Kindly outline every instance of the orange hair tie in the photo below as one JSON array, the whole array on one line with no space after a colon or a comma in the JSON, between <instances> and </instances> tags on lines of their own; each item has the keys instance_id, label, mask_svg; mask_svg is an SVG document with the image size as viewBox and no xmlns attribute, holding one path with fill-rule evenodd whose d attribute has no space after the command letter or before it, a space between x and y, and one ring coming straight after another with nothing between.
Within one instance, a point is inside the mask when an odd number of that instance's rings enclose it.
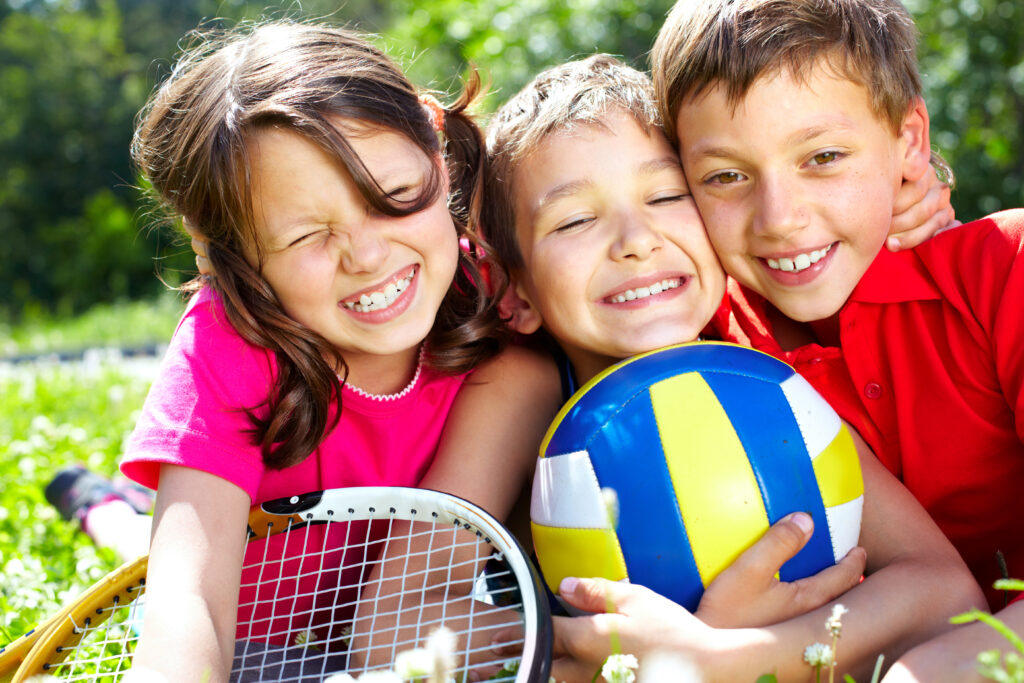
<instances>
[{"instance_id":1,"label":"orange hair tie","mask_svg":"<svg viewBox=\"0 0 1024 683\"><path fill-rule=\"evenodd\" d=\"M429 120L435 132L443 132L446 112L444 108L441 104L433 95L427 94L421 94L419 100L427 114Z\"/></svg>"}]
</instances>

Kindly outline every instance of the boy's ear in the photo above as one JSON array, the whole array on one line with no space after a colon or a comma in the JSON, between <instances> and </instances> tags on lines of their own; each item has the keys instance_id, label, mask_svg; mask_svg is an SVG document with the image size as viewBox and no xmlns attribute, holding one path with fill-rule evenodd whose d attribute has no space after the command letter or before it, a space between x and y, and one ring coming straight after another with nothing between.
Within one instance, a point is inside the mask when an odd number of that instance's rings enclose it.
<instances>
[{"instance_id":1,"label":"boy's ear","mask_svg":"<svg viewBox=\"0 0 1024 683\"><path fill-rule=\"evenodd\" d=\"M931 157L930 132L929 133L930 121L926 105L922 97L917 97L911 107L904 121L900 131L900 136L906 145L903 162L903 176L906 180L915 181L920 179L928 169Z\"/></svg>"},{"instance_id":2,"label":"boy's ear","mask_svg":"<svg viewBox=\"0 0 1024 683\"><path fill-rule=\"evenodd\" d=\"M530 302L524 288L514 277L498 305L500 316L507 321L507 325L513 330L521 334L527 335L535 332L541 327L542 318Z\"/></svg>"}]
</instances>

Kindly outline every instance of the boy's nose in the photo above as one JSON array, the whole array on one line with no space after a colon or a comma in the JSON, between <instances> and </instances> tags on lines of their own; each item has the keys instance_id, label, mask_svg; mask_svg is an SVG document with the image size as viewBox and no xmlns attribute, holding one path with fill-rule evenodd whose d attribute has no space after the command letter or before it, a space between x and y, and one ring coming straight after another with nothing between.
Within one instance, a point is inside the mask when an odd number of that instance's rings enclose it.
<instances>
[{"instance_id":1,"label":"boy's nose","mask_svg":"<svg viewBox=\"0 0 1024 683\"><path fill-rule=\"evenodd\" d=\"M754 231L756 235L771 239L784 239L806 226L808 221L807 206L801 199L798 187L782 178L763 177L759 183L757 196L758 204L755 208Z\"/></svg>"},{"instance_id":2,"label":"boy's nose","mask_svg":"<svg viewBox=\"0 0 1024 683\"><path fill-rule=\"evenodd\" d=\"M382 234L371 225L354 228L348 232L347 239L342 246L340 260L341 266L347 273L372 273L376 271L386 263L390 249L388 241Z\"/></svg>"},{"instance_id":3,"label":"boy's nose","mask_svg":"<svg viewBox=\"0 0 1024 683\"><path fill-rule=\"evenodd\" d=\"M626 215L618 220L618 233L612 247L612 256L616 259L625 259L629 258L643 260L649 257L663 245L663 239L659 232L640 217Z\"/></svg>"}]
</instances>

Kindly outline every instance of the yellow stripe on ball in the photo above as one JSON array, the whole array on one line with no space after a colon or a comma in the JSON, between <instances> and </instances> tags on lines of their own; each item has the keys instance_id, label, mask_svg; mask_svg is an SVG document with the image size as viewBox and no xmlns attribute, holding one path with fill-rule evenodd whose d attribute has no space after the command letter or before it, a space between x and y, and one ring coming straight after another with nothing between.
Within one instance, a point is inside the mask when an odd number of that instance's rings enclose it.
<instances>
[{"instance_id":1,"label":"yellow stripe on ball","mask_svg":"<svg viewBox=\"0 0 1024 683\"><path fill-rule=\"evenodd\" d=\"M759 487L744 448L713 391L698 373L685 373L659 382L650 388L652 402L670 475L698 571L705 586L768 528L768 521ZM728 515L721 515L722 508L730 510Z\"/></svg>"},{"instance_id":2,"label":"yellow stripe on ball","mask_svg":"<svg viewBox=\"0 0 1024 683\"><path fill-rule=\"evenodd\" d=\"M551 590L557 594L560 581L567 576L605 578L616 582L627 578L626 563L614 531L608 528L594 529L551 527L531 522L534 546L537 556L541 561L543 576Z\"/></svg>"},{"instance_id":3,"label":"yellow stripe on ball","mask_svg":"<svg viewBox=\"0 0 1024 683\"><path fill-rule=\"evenodd\" d=\"M863 481L856 446L848 430L844 425L833 440L813 461L813 466L823 501L826 508L852 501L863 494Z\"/></svg>"}]
</instances>

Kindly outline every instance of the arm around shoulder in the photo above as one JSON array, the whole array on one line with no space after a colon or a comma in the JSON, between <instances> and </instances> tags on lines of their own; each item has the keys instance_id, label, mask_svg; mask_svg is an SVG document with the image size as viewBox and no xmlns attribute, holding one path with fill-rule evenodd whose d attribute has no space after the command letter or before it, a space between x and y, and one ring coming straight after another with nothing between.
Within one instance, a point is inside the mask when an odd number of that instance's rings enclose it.
<instances>
[{"instance_id":1,"label":"arm around shoulder","mask_svg":"<svg viewBox=\"0 0 1024 683\"><path fill-rule=\"evenodd\" d=\"M447 421L436 459L420 486L454 494L476 503L501 520L505 519L524 485L530 482L543 435L561 404L561 387L557 367L549 355L522 346L512 346L471 373L455 401Z\"/></svg>"}]
</instances>

